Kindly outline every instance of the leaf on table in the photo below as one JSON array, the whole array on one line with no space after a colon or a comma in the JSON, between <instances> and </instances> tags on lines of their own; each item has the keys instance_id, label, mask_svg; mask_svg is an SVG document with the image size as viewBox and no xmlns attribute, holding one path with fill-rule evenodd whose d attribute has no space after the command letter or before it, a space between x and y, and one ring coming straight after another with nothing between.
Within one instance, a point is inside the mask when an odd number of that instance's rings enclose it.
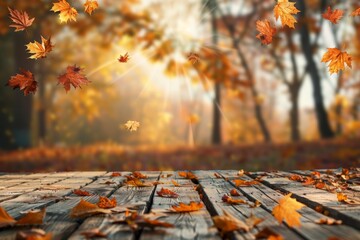
<instances>
[{"instance_id":1,"label":"leaf on table","mask_svg":"<svg viewBox=\"0 0 360 240\"><path fill-rule=\"evenodd\" d=\"M360 16L360 6L359 8L355 9L351 14L351 16Z\"/></svg>"},{"instance_id":2,"label":"leaf on table","mask_svg":"<svg viewBox=\"0 0 360 240\"><path fill-rule=\"evenodd\" d=\"M140 180L140 179L135 178L131 180L128 180L124 183L129 186L142 187L147 187L154 186L150 183L145 183L145 182Z\"/></svg>"},{"instance_id":3,"label":"leaf on table","mask_svg":"<svg viewBox=\"0 0 360 240\"><path fill-rule=\"evenodd\" d=\"M99 7L97 0L86 0L85 4L84 2L85 12L86 12L91 15L93 11Z\"/></svg>"},{"instance_id":4,"label":"leaf on table","mask_svg":"<svg viewBox=\"0 0 360 240\"><path fill-rule=\"evenodd\" d=\"M162 187L160 191L157 191L157 194L162 197L169 198L177 198L179 195L175 192L169 189L163 188Z\"/></svg>"},{"instance_id":5,"label":"leaf on table","mask_svg":"<svg viewBox=\"0 0 360 240\"><path fill-rule=\"evenodd\" d=\"M227 211L223 210L223 214L225 215L212 217L215 227L217 227L220 231L220 232L224 234L230 232L240 230L244 230L242 231L248 232L250 229L248 225L242 221L236 218L229 213Z\"/></svg>"},{"instance_id":6,"label":"leaf on table","mask_svg":"<svg viewBox=\"0 0 360 240\"><path fill-rule=\"evenodd\" d=\"M92 194L87 191L79 189L76 189L72 191L73 193L79 196L91 196Z\"/></svg>"},{"instance_id":7,"label":"leaf on table","mask_svg":"<svg viewBox=\"0 0 360 240\"><path fill-rule=\"evenodd\" d=\"M109 176L112 177L119 177L123 175L119 172L114 172Z\"/></svg>"},{"instance_id":8,"label":"leaf on table","mask_svg":"<svg viewBox=\"0 0 360 240\"><path fill-rule=\"evenodd\" d=\"M326 186L327 185L323 182L318 182L315 184L315 188L320 189L324 189Z\"/></svg>"},{"instance_id":9,"label":"leaf on table","mask_svg":"<svg viewBox=\"0 0 360 240\"><path fill-rule=\"evenodd\" d=\"M225 194L224 194L222 198L222 201L233 205L244 204L248 203L245 200L241 199L234 199L231 197Z\"/></svg>"},{"instance_id":10,"label":"leaf on table","mask_svg":"<svg viewBox=\"0 0 360 240\"><path fill-rule=\"evenodd\" d=\"M191 172L178 172L178 175L181 177L188 179L197 179L197 176Z\"/></svg>"},{"instance_id":11,"label":"leaf on table","mask_svg":"<svg viewBox=\"0 0 360 240\"><path fill-rule=\"evenodd\" d=\"M174 174L162 174L161 177L164 178L168 178L172 176Z\"/></svg>"},{"instance_id":12,"label":"leaf on table","mask_svg":"<svg viewBox=\"0 0 360 240\"><path fill-rule=\"evenodd\" d=\"M136 171L132 173L133 177L140 179L144 179L148 178L148 176L141 173L141 172Z\"/></svg>"},{"instance_id":13,"label":"leaf on table","mask_svg":"<svg viewBox=\"0 0 360 240\"><path fill-rule=\"evenodd\" d=\"M268 20L264 20L264 21L259 20L257 21L256 22L256 28L259 32L259 33L256 37L261 40L262 44L266 44L267 45L271 43L272 43L273 37L276 33L276 28L271 26L270 22Z\"/></svg>"},{"instance_id":14,"label":"leaf on table","mask_svg":"<svg viewBox=\"0 0 360 240\"><path fill-rule=\"evenodd\" d=\"M139 228L143 228L146 227L153 229L157 227L161 227L170 228L174 227L174 225L169 223L150 218L149 216L155 216L155 218L157 218L154 214L148 215L140 215L136 213L138 212L134 212L129 215L127 215L123 218L119 219L115 219L112 223L123 224L127 224L131 229L136 230Z\"/></svg>"},{"instance_id":15,"label":"leaf on table","mask_svg":"<svg viewBox=\"0 0 360 240\"><path fill-rule=\"evenodd\" d=\"M182 186L177 182L175 180L171 180L172 184L177 187L178 187Z\"/></svg>"},{"instance_id":16,"label":"leaf on table","mask_svg":"<svg viewBox=\"0 0 360 240\"><path fill-rule=\"evenodd\" d=\"M70 213L70 216L73 218L81 218L97 214L104 214L111 213L111 211L106 209L103 209L99 207L95 204L93 204L82 199L81 199L79 203L74 207L72 209Z\"/></svg>"},{"instance_id":17,"label":"leaf on table","mask_svg":"<svg viewBox=\"0 0 360 240\"><path fill-rule=\"evenodd\" d=\"M215 172L214 175L216 178L222 178L219 174Z\"/></svg>"},{"instance_id":18,"label":"leaf on table","mask_svg":"<svg viewBox=\"0 0 360 240\"><path fill-rule=\"evenodd\" d=\"M58 79L58 83L63 85L66 92L68 92L69 91L71 86L72 86L76 89L78 87L82 88L81 87L82 84L87 84L91 82L80 72L83 70L75 65L73 66L68 66L65 73L61 75L59 75Z\"/></svg>"},{"instance_id":19,"label":"leaf on table","mask_svg":"<svg viewBox=\"0 0 360 240\"><path fill-rule=\"evenodd\" d=\"M51 42L51 38L48 39L48 40L41 36L41 43L37 42L38 41L30 42L30 43L26 45L27 49L27 51L31 54L33 54L28 58L33 59L45 58L48 53L52 51L53 47L54 47Z\"/></svg>"},{"instance_id":20,"label":"leaf on table","mask_svg":"<svg viewBox=\"0 0 360 240\"><path fill-rule=\"evenodd\" d=\"M230 192L230 195L233 196L240 196L240 195L236 189L232 189Z\"/></svg>"},{"instance_id":21,"label":"leaf on table","mask_svg":"<svg viewBox=\"0 0 360 240\"><path fill-rule=\"evenodd\" d=\"M70 20L71 22L71 20L76 22L76 18L78 13L76 9L70 6L70 4L65 0L60 0L56 3L53 3L53 7L52 7L51 11L56 12L60 12L59 16L60 22L67 22Z\"/></svg>"},{"instance_id":22,"label":"leaf on table","mask_svg":"<svg viewBox=\"0 0 360 240\"><path fill-rule=\"evenodd\" d=\"M240 179L236 179L232 181L235 183L236 187L243 186L243 187L255 185L259 184L259 182L254 180L250 180L248 181Z\"/></svg>"},{"instance_id":23,"label":"leaf on table","mask_svg":"<svg viewBox=\"0 0 360 240\"><path fill-rule=\"evenodd\" d=\"M265 220L263 218L259 218L252 214L251 213L250 217L245 220L246 226L247 224L250 229L251 229L258 225L259 224Z\"/></svg>"},{"instance_id":24,"label":"leaf on table","mask_svg":"<svg viewBox=\"0 0 360 240\"><path fill-rule=\"evenodd\" d=\"M80 234L84 236L86 238L107 238L107 234L103 233L99 228L95 228L87 230L81 232Z\"/></svg>"},{"instance_id":25,"label":"leaf on table","mask_svg":"<svg viewBox=\"0 0 360 240\"><path fill-rule=\"evenodd\" d=\"M106 198L108 197L99 196L99 200L97 204L98 206L99 207L105 209L113 208L117 206L117 202L115 197L111 198L113 199Z\"/></svg>"},{"instance_id":26,"label":"leaf on table","mask_svg":"<svg viewBox=\"0 0 360 240\"><path fill-rule=\"evenodd\" d=\"M179 205L173 205L170 210L174 212L188 212L197 211L203 208L203 204L200 202L196 202L192 201L188 204L187 204L180 202Z\"/></svg>"},{"instance_id":27,"label":"leaf on table","mask_svg":"<svg viewBox=\"0 0 360 240\"><path fill-rule=\"evenodd\" d=\"M31 229L29 230L21 231L17 232L15 239L18 240L51 240L52 238L52 233L46 233L44 230L40 229Z\"/></svg>"},{"instance_id":28,"label":"leaf on table","mask_svg":"<svg viewBox=\"0 0 360 240\"><path fill-rule=\"evenodd\" d=\"M288 2L288 0L278 0L277 3L274 8L274 15L276 20L280 17L283 28L286 25L291 28L295 28L294 25L297 22L293 14L298 14L296 13L300 12L295 6L295 2Z\"/></svg>"},{"instance_id":29,"label":"leaf on table","mask_svg":"<svg viewBox=\"0 0 360 240\"><path fill-rule=\"evenodd\" d=\"M338 225L342 224L342 221L341 220L337 220L330 218L321 218L315 221L317 224L332 225Z\"/></svg>"},{"instance_id":30,"label":"leaf on table","mask_svg":"<svg viewBox=\"0 0 360 240\"><path fill-rule=\"evenodd\" d=\"M302 183L304 186L310 185L314 185L315 184L315 180L311 177L307 177L303 180L305 181Z\"/></svg>"},{"instance_id":31,"label":"leaf on table","mask_svg":"<svg viewBox=\"0 0 360 240\"><path fill-rule=\"evenodd\" d=\"M352 57L346 52L341 52L339 49L335 48L328 48L327 52L323 55L321 62L330 62L328 68L329 66L329 70L330 74L337 73L341 70L344 70L345 68L345 64L349 67L351 68L352 66Z\"/></svg>"},{"instance_id":32,"label":"leaf on table","mask_svg":"<svg viewBox=\"0 0 360 240\"><path fill-rule=\"evenodd\" d=\"M28 212L23 216L16 222L16 225L38 225L43 224L43 220L45 216L46 212L46 209L44 208L40 210L33 210Z\"/></svg>"},{"instance_id":33,"label":"leaf on table","mask_svg":"<svg viewBox=\"0 0 360 240\"><path fill-rule=\"evenodd\" d=\"M25 30L27 26L28 27L31 26L35 18L32 18L30 19L26 11L21 12L23 11L14 10L9 7L8 8L8 9L10 13L10 18L13 22L15 24L11 24L10 27L14 27L16 32Z\"/></svg>"},{"instance_id":34,"label":"leaf on table","mask_svg":"<svg viewBox=\"0 0 360 240\"><path fill-rule=\"evenodd\" d=\"M35 81L34 76L31 72L24 69L20 69L20 71L21 73L11 77L7 84L9 86L13 88L14 89L19 88L19 90L23 91L25 96L26 96L30 93L35 93L37 89L37 81Z\"/></svg>"},{"instance_id":35,"label":"leaf on table","mask_svg":"<svg viewBox=\"0 0 360 240\"><path fill-rule=\"evenodd\" d=\"M303 177L299 175L295 174L293 174L291 175L287 178L293 181L302 182L303 181Z\"/></svg>"},{"instance_id":36,"label":"leaf on table","mask_svg":"<svg viewBox=\"0 0 360 240\"><path fill-rule=\"evenodd\" d=\"M338 193L337 194L337 198L339 202L344 202L348 199L347 195L340 192Z\"/></svg>"},{"instance_id":37,"label":"leaf on table","mask_svg":"<svg viewBox=\"0 0 360 240\"><path fill-rule=\"evenodd\" d=\"M255 235L255 238L258 239L277 240L284 240L284 238L279 234L275 232L271 229L267 227L263 229Z\"/></svg>"},{"instance_id":38,"label":"leaf on table","mask_svg":"<svg viewBox=\"0 0 360 240\"><path fill-rule=\"evenodd\" d=\"M128 62L130 59L130 57L128 53L123 54L125 55L120 55L120 57L118 59L119 62L124 63Z\"/></svg>"},{"instance_id":39,"label":"leaf on table","mask_svg":"<svg viewBox=\"0 0 360 240\"><path fill-rule=\"evenodd\" d=\"M304 205L296 201L296 199L291 198L291 193L285 196L279 200L279 204L273 208L273 209L272 213L279 223L280 223L284 220L285 220L287 224L291 227L301 226L300 217L302 216L296 211L300 209L304 206Z\"/></svg>"},{"instance_id":40,"label":"leaf on table","mask_svg":"<svg viewBox=\"0 0 360 240\"><path fill-rule=\"evenodd\" d=\"M322 14L323 18L328 20L334 24L337 24L338 22L342 17L344 13L344 11L338 9L332 10L330 6L329 5L326 12Z\"/></svg>"},{"instance_id":41,"label":"leaf on table","mask_svg":"<svg viewBox=\"0 0 360 240\"><path fill-rule=\"evenodd\" d=\"M242 169L237 172L237 176L243 176L245 173L246 172Z\"/></svg>"},{"instance_id":42,"label":"leaf on table","mask_svg":"<svg viewBox=\"0 0 360 240\"><path fill-rule=\"evenodd\" d=\"M16 220L11 217L4 208L0 207L0 228L3 227L5 227L13 225L16 223Z\"/></svg>"},{"instance_id":43,"label":"leaf on table","mask_svg":"<svg viewBox=\"0 0 360 240\"><path fill-rule=\"evenodd\" d=\"M125 129L131 131L129 132L137 131L140 126L140 123L136 121L128 120L124 125L124 127Z\"/></svg>"}]
</instances>

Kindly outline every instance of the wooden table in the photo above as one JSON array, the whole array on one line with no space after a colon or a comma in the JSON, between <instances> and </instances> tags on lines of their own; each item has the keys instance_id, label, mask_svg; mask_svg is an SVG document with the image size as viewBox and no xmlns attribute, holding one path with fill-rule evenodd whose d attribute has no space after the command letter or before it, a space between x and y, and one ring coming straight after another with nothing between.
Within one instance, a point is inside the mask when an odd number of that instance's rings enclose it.
<instances>
[{"instance_id":1,"label":"wooden table","mask_svg":"<svg viewBox=\"0 0 360 240\"><path fill-rule=\"evenodd\" d=\"M236 188L240 194L239 198L253 202L257 200L261 203L261 207L251 208L247 204L231 205L222 201L222 196L235 187L233 179L251 180L264 173L247 173L239 177L236 170L222 170L220 171L192 171L198 178L198 182L179 177L177 173L172 171L160 172L140 172L148 176L147 181L161 181L161 185L145 187L130 187L124 184L126 177L131 172L122 172L120 177L111 177L112 172L66 172L23 174L11 174L1 173L0 178L0 204L13 218L19 218L26 210L46 208L46 216L43 225L38 226L48 232L52 232L54 239L84 239L81 233L89 229L100 228L102 232L106 233L108 239L221 239L218 229L213 227L212 216L222 215L223 209L244 222L251 214L266 219L249 232L238 231L231 234L231 238L238 239L255 239L255 235L267 226L277 233L290 240L301 239L343 239L353 240L360 239L360 205L337 202L336 194L310 186L304 186L299 182L289 180L288 176L295 173L305 176L310 175L312 171L276 172L265 173L260 184ZM116 198L118 205L129 204L139 204L139 213L147 213L155 209L166 209L179 202L202 201L206 207L199 211L188 213L175 213L166 215L160 220L175 224L175 228L156 229L154 230L142 229L133 233L129 226L112 223L113 214L91 216L84 219L72 219L69 215L70 210L82 199L94 203L98 202L98 195ZM301 216L301 227L291 228L284 223L278 223L271 213L273 208L278 204L278 200L289 192L300 202L305 205L299 212ZM14 239L17 231L32 228L28 227L13 227L0 229L0 239ZM350 197L360 200L360 189L359 182L351 182L346 193ZM162 187L168 188L180 194L179 198L161 198L155 193ZM326 216L342 220L342 225L318 225L315 221ZM72 191L79 188L95 195L83 197L75 195ZM181 186L175 187L170 180L176 180ZM321 171L321 176L325 176L326 171ZM121 216L125 213L115 213Z\"/></svg>"}]
</instances>

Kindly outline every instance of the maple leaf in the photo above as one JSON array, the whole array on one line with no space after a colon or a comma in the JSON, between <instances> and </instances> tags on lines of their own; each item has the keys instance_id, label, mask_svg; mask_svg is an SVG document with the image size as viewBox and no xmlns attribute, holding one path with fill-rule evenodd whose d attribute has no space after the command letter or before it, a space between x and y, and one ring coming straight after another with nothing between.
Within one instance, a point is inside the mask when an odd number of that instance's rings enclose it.
<instances>
[{"instance_id":1,"label":"maple leaf","mask_svg":"<svg viewBox=\"0 0 360 240\"><path fill-rule=\"evenodd\" d=\"M337 198L339 202L344 202L348 199L346 194L344 194L340 192L338 193L337 194Z\"/></svg>"},{"instance_id":2,"label":"maple leaf","mask_svg":"<svg viewBox=\"0 0 360 240\"><path fill-rule=\"evenodd\" d=\"M11 217L4 208L0 207L0 228L3 227L10 226L14 224L15 224L16 220Z\"/></svg>"},{"instance_id":3,"label":"maple leaf","mask_svg":"<svg viewBox=\"0 0 360 240\"><path fill-rule=\"evenodd\" d=\"M268 20L264 20L264 21L259 20L257 21L256 22L256 29L260 32L256 37L261 40L262 44L266 44L266 45L271 43L273 39L273 37L276 33L276 28L271 26L270 22Z\"/></svg>"},{"instance_id":4,"label":"maple leaf","mask_svg":"<svg viewBox=\"0 0 360 240\"><path fill-rule=\"evenodd\" d=\"M179 195L175 192L169 189L163 188L162 187L160 191L157 191L157 194L162 197L169 198L177 198Z\"/></svg>"},{"instance_id":5,"label":"maple leaf","mask_svg":"<svg viewBox=\"0 0 360 240\"><path fill-rule=\"evenodd\" d=\"M135 172L132 173L132 175L136 178L141 179L145 179L149 177L145 175L140 172L135 171Z\"/></svg>"},{"instance_id":6,"label":"maple leaf","mask_svg":"<svg viewBox=\"0 0 360 240\"><path fill-rule=\"evenodd\" d=\"M196 202L192 201L188 204L187 204L180 202L179 205L175 205L171 206L171 211L178 212L188 212L197 211L203 208L203 204L200 202Z\"/></svg>"},{"instance_id":7,"label":"maple leaf","mask_svg":"<svg viewBox=\"0 0 360 240\"><path fill-rule=\"evenodd\" d=\"M27 51L31 54L33 54L28 58L33 59L45 58L48 53L52 51L53 46L51 43L51 38L48 39L48 40L41 36L41 45L39 42L35 41L32 43L31 41L30 43L26 45L27 49Z\"/></svg>"},{"instance_id":8,"label":"maple leaf","mask_svg":"<svg viewBox=\"0 0 360 240\"><path fill-rule=\"evenodd\" d=\"M88 0L84 3L85 11L85 12L89 13L91 15L93 11L99 7L98 4L99 3L95 0Z\"/></svg>"},{"instance_id":9,"label":"maple leaf","mask_svg":"<svg viewBox=\"0 0 360 240\"><path fill-rule=\"evenodd\" d=\"M117 206L117 202L115 197L114 197L111 199L110 199L106 197L99 196L99 200L97 204L100 208L106 209L113 208Z\"/></svg>"},{"instance_id":10,"label":"maple leaf","mask_svg":"<svg viewBox=\"0 0 360 240\"><path fill-rule=\"evenodd\" d=\"M178 172L178 175L181 177L189 179L197 179L197 176L191 172Z\"/></svg>"},{"instance_id":11,"label":"maple leaf","mask_svg":"<svg viewBox=\"0 0 360 240\"><path fill-rule=\"evenodd\" d=\"M254 180L247 181L245 180L240 179L236 179L232 181L235 183L236 187L243 186L249 186L259 184L259 182Z\"/></svg>"},{"instance_id":12,"label":"maple leaf","mask_svg":"<svg viewBox=\"0 0 360 240\"><path fill-rule=\"evenodd\" d=\"M52 238L52 234L50 233L46 233L44 230L40 229L29 229L31 230L21 231L17 232L15 239L18 240L51 240Z\"/></svg>"},{"instance_id":13,"label":"maple leaf","mask_svg":"<svg viewBox=\"0 0 360 240\"><path fill-rule=\"evenodd\" d=\"M233 196L240 196L240 195L237 191L236 189L232 189L230 192L230 195Z\"/></svg>"},{"instance_id":14,"label":"maple leaf","mask_svg":"<svg viewBox=\"0 0 360 240\"><path fill-rule=\"evenodd\" d=\"M44 207L43 209L39 210L35 210L27 212L26 214L19 219L16 223L16 225L38 225L43 223L43 220L45 216L46 211Z\"/></svg>"},{"instance_id":15,"label":"maple leaf","mask_svg":"<svg viewBox=\"0 0 360 240\"><path fill-rule=\"evenodd\" d=\"M247 233L250 229L248 225L242 221L236 218L229 213L227 211L223 210L224 215L212 217L214 224L223 234L226 233L238 230L243 230Z\"/></svg>"},{"instance_id":16,"label":"maple leaf","mask_svg":"<svg viewBox=\"0 0 360 240\"><path fill-rule=\"evenodd\" d=\"M118 59L119 62L125 63L129 61L130 59L129 54L127 53L123 54L125 55L120 55L120 57Z\"/></svg>"},{"instance_id":17,"label":"maple leaf","mask_svg":"<svg viewBox=\"0 0 360 240\"><path fill-rule=\"evenodd\" d=\"M177 182L175 180L171 180L172 184L177 187L178 187L182 186Z\"/></svg>"},{"instance_id":18,"label":"maple leaf","mask_svg":"<svg viewBox=\"0 0 360 240\"><path fill-rule=\"evenodd\" d=\"M70 216L73 218L81 218L97 214L101 214L102 213L104 214L111 213L111 211L106 209L103 209L99 207L95 204L93 204L82 199L81 199L79 203L74 207L72 209L70 213Z\"/></svg>"},{"instance_id":19,"label":"maple leaf","mask_svg":"<svg viewBox=\"0 0 360 240\"><path fill-rule=\"evenodd\" d=\"M88 192L80 189L76 189L72 191L74 192L73 193L79 196L90 196L93 195Z\"/></svg>"},{"instance_id":20,"label":"maple leaf","mask_svg":"<svg viewBox=\"0 0 360 240\"><path fill-rule=\"evenodd\" d=\"M87 231L82 231L80 234L84 236L85 236L86 239L97 238L107 238L107 234L105 234L98 228L92 228L94 229L85 230Z\"/></svg>"},{"instance_id":21,"label":"maple leaf","mask_svg":"<svg viewBox=\"0 0 360 240\"><path fill-rule=\"evenodd\" d=\"M303 177L299 175L295 174L293 174L288 177L290 180L295 181L302 182L303 181Z\"/></svg>"},{"instance_id":22,"label":"maple leaf","mask_svg":"<svg viewBox=\"0 0 360 240\"><path fill-rule=\"evenodd\" d=\"M37 88L37 81L35 81L34 76L31 72L23 69L19 69L21 73L11 77L7 84L8 86L13 87L13 89L19 88L22 91L24 91L24 95L26 96L30 93L35 93Z\"/></svg>"},{"instance_id":23,"label":"maple leaf","mask_svg":"<svg viewBox=\"0 0 360 240\"><path fill-rule=\"evenodd\" d=\"M60 22L67 22L70 20L76 21L77 11L76 9L71 7L69 3L65 0L60 0L56 3L53 3L53 7L52 7L51 11L56 12L60 12L59 16Z\"/></svg>"},{"instance_id":24,"label":"maple leaf","mask_svg":"<svg viewBox=\"0 0 360 240\"><path fill-rule=\"evenodd\" d=\"M235 205L242 204L246 204L247 202L245 200L241 199L234 199L231 197L225 194L224 194L222 198L222 201L227 203Z\"/></svg>"},{"instance_id":25,"label":"maple leaf","mask_svg":"<svg viewBox=\"0 0 360 240\"><path fill-rule=\"evenodd\" d=\"M82 88L81 87L80 85L83 84L87 84L91 82L80 72L83 70L75 65L73 66L68 66L66 70L66 73L63 74L58 77L59 82L58 83L63 85L65 89L66 93L67 92L69 91L71 86L72 86L76 89L78 87Z\"/></svg>"},{"instance_id":26,"label":"maple leaf","mask_svg":"<svg viewBox=\"0 0 360 240\"><path fill-rule=\"evenodd\" d=\"M322 14L323 18L328 20L334 24L337 24L340 19L342 18L344 11L337 9L336 8L333 12L330 6L329 5L326 12Z\"/></svg>"},{"instance_id":27,"label":"maple leaf","mask_svg":"<svg viewBox=\"0 0 360 240\"><path fill-rule=\"evenodd\" d=\"M10 13L10 19L15 23L9 26L12 27L14 27L16 32L25 30L25 28L31 26L35 18L30 19L26 11L21 12L21 11L11 9L9 6L8 9Z\"/></svg>"},{"instance_id":28,"label":"maple leaf","mask_svg":"<svg viewBox=\"0 0 360 240\"><path fill-rule=\"evenodd\" d=\"M113 172L110 177L119 177L123 175L119 172Z\"/></svg>"},{"instance_id":29,"label":"maple leaf","mask_svg":"<svg viewBox=\"0 0 360 240\"><path fill-rule=\"evenodd\" d=\"M136 130L140 127L140 123L136 121L134 121L128 120L124 125L125 128L131 132L136 131L138 131Z\"/></svg>"},{"instance_id":30,"label":"maple leaf","mask_svg":"<svg viewBox=\"0 0 360 240\"><path fill-rule=\"evenodd\" d=\"M148 187L153 185L149 183L146 183L140 180L141 179L134 178L134 179L126 181L125 184L126 184L130 186L143 187Z\"/></svg>"},{"instance_id":31,"label":"maple leaf","mask_svg":"<svg viewBox=\"0 0 360 240\"><path fill-rule=\"evenodd\" d=\"M297 212L297 210L301 209L304 205L296 201L296 199L290 198L291 194L292 193L290 193L279 200L279 204L278 205L274 207L272 212L274 216L278 221L280 224L284 219L290 227L300 226L300 219L301 215Z\"/></svg>"},{"instance_id":32,"label":"maple leaf","mask_svg":"<svg viewBox=\"0 0 360 240\"><path fill-rule=\"evenodd\" d=\"M299 12L300 12L295 6L295 2L288 2L288 0L278 0L277 3L274 8L274 15L276 20L280 17L283 28L286 25L291 28L295 28L294 25L297 22L295 18L292 14L296 14Z\"/></svg>"},{"instance_id":33,"label":"maple leaf","mask_svg":"<svg viewBox=\"0 0 360 240\"><path fill-rule=\"evenodd\" d=\"M321 62L330 62L329 65L329 70L330 74L337 73L341 70L344 70L345 68L345 64L349 67L351 68L352 67L351 63L352 61L352 57L346 52L341 52L339 49L335 48L328 48L328 50L323 56Z\"/></svg>"},{"instance_id":34,"label":"maple leaf","mask_svg":"<svg viewBox=\"0 0 360 240\"><path fill-rule=\"evenodd\" d=\"M360 14L360 7L358 8L351 13L351 16L359 16Z\"/></svg>"}]
</instances>

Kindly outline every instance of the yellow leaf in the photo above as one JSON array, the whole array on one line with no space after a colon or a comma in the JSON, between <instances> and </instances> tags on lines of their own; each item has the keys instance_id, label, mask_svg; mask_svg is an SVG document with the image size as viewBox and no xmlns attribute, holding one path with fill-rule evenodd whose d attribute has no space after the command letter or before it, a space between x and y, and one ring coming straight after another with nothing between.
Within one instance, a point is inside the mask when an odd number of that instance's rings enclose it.
<instances>
[{"instance_id":1,"label":"yellow leaf","mask_svg":"<svg viewBox=\"0 0 360 240\"><path fill-rule=\"evenodd\" d=\"M127 121L124 125L125 128L131 132L134 131L138 131L136 130L140 127L140 123L136 121L129 121L131 120Z\"/></svg>"},{"instance_id":2,"label":"yellow leaf","mask_svg":"<svg viewBox=\"0 0 360 240\"><path fill-rule=\"evenodd\" d=\"M27 51L31 54L33 54L28 58L32 59L45 58L47 54L48 53L52 51L53 46L51 43L51 38L48 39L48 40L41 36L41 45L39 42L35 41L32 43L31 41L30 43L26 45L27 49Z\"/></svg>"},{"instance_id":3,"label":"yellow leaf","mask_svg":"<svg viewBox=\"0 0 360 240\"><path fill-rule=\"evenodd\" d=\"M88 0L84 3L85 11L85 12L89 13L91 15L94 10L98 8L98 2L95 0Z\"/></svg>"},{"instance_id":4,"label":"yellow leaf","mask_svg":"<svg viewBox=\"0 0 360 240\"><path fill-rule=\"evenodd\" d=\"M337 73L341 70L344 70L345 68L345 64L349 67L351 68L352 67L351 63L352 61L352 57L346 52L341 52L339 49L335 48L328 48L328 50L323 56L321 62L330 62L329 65L329 70L330 74Z\"/></svg>"},{"instance_id":5,"label":"yellow leaf","mask_svg":"<svg viewBox=\"0 0 360 240\"><path fill-rule=\"evenodd\" d=\"M60 12L59 16L60 22L66 22L70 20L76 21L77 11L76 9L71 7L69 3L65 0L59 0L59 2L55 3L53 3L53 7L52 7L51 11L56 12Z\"/></svg>"},{"instance_id":6,"label":"yellow leaf","mask_svg":"<svg viewBox=\"0 0 360 240\"><path fill-rule=\"evenodd\" d=\"M279 200L279 205L275 206L272 212L274 216L278 221L280 224L284 219L290 227L300 226L301 224L300 219L301 215L296 211L300 209L304 206L304 205L296 201L296 199L290 198L291 194L291 193Z\"/></svg>"},{"instance_id":7,"label":"yellow leaf","mask_svg":"<svg viewBox=\"0 0 360 240\"><path fill-rule=\"evenodd\" d=\"M295 2L288 2L288 0L278 0L278 1L274 8L274 13L276 21L280 16L281 22L283 27L286 25L290 27L291 28L295 28L294 25L297 22L295 18L292 14L296 14L299 12L301 12L294 6L295 4Z\"/></svg>"}]
</instances>

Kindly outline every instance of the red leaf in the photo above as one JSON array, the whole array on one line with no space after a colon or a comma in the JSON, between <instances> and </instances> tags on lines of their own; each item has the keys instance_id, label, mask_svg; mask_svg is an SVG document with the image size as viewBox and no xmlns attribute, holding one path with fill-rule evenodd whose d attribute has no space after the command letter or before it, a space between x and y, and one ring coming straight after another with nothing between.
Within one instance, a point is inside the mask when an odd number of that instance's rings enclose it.
<instances>
[{"instance_id":1,"label":"red leaf","mask_svg":"<svg viewBox=\"0 0 360 240\"><path fill-rule=\"evenodd\" d=\"M70 89L71 85L75 88L79 87L81 88L80 84L87 84L91 82L81 73L81 68L75 65L73 66L68 66L66 72L58 77L59 83L63 85L67 93Z\"/></svg>"},{"instance_id":2,"label":"red leaf","mask_svg":"<svg viewBox=\"0 0 360 240\"><path fill-rule=\"evenodd\" d=\"M23 91L25 96L29 94L30 93L35 93L37 88L37 83L34 79L34 75L29 71L28 70L20 69L20 71L21 73L11 77L7 84L8 86L13 87L13 89L19 88L22 92Z\"/></svg>"},{"instance_id":3,"label":"red leaf","mask_svg":"<svg viewBox=\"0 0 360 240\"><path fill-rule=\"evenodd\" d=\"M26 11L21 12L21 11L16 10L12 10L12 9L8 7L8 9L10 13L10 19L15 23L9 26L15 28L15 32L20 31L22 31L27 27L31 26L35 18L29 19L29 17Z\"/></svg>"}]
</instances>

